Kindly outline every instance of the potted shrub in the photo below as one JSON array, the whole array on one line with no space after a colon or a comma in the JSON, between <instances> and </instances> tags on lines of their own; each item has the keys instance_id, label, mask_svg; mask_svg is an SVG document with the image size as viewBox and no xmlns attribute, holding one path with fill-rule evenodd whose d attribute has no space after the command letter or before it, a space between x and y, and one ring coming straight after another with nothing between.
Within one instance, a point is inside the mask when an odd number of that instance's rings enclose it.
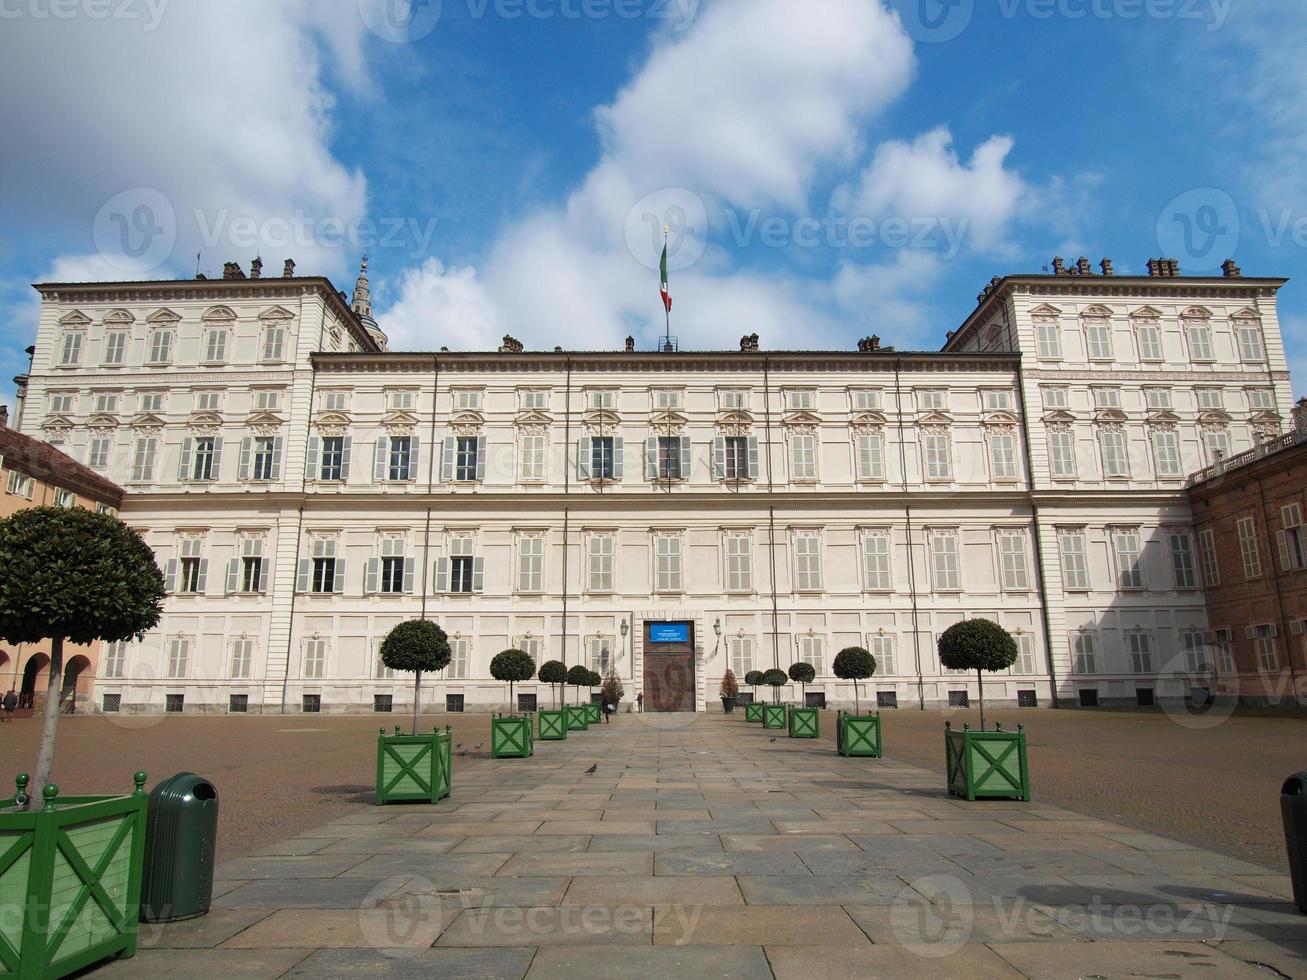
<instances>
[{"instance_id":1,"label":"potted shrub","mask_svg":"<svg viewBox=\"0 0 1307 980\"><path fill-rule=\"evenodd\" d=\"M60 797L58 787L48 783L55 756L65 640L80 644L137 639L158 624L165 592L163 576L142 537L115 517L79 508L30 508L0 522L0 638L13 644L50 641L47 695L34 784L20 773L15 795L0 807L0 831L7 854L0 866L0 895L4 896L7 950L0 972L7 976L60 978L108 957L135 955L146 828L145 772L136 772L131 795ZM81 903L75 926L50 914L52 903Z\"/></svg>"},{"instance_id":2,"label":"potted shrub","mask_svg":"<svg viewBox=\"0 0 1307 980\"><path fill-rule=\"evenodd\" d=\"M817 709L811 709L806 706L806 684L815 679L815 671L812 665L805 662L798 662L791 665L788 672L788 677L801 685L801 705L790 710L788 717L788 733L790 737L801 738L819 738L819 713Z\"/></svg>"},{"instance_id":3,"label":"potted shrub","mask_svg":"<svg viewBox=\"0 0 1307 980\"><path fill-rule=\"evenodd\" d=\"M420 709L420 679L422 672L436 672L447 666L452 656L446 632L433 622L426 620L408 620L393 627L383 640L380 650L382 663L392 670L412 671L415 675L413 727L410 735L402 735L398 725L390 736L382 728L378 742L377 780L375 801L378 806L388 802L436 802L450 794L452 777L450 744L452 733L448 724L443 735L436 728L429 734L417 732Z\"/></svg>"},{"instance_id":4,"label":"potted shrub","mask_svg":"<svg viewBox=\"0 0 1307 980\"><path fill-rule=\"evenodd\" d=\"M587 670L587 680L586 685L589 689L589 699L583 706L587 711L587 724L599 724L602 720L602 708L600 703L595 702L593 688L602 685L602 677L597 671Z\"/></svg>"},{"instance_id":5,"label":"potted shrub","mask_svg":"<svg viewBox=\"0 0 1307 980\"><path fill-rule=\"evenodd\" d=\"M558 690L566 681L566 668L560 661L550 660L541 665L537 676L540 681L551 686L554 696L554 710L540 709L537 714L537 736L542 740L562 740L566 738L567 728L565 709L559 707Z\"/></svg>"},{"instance_id":6,"label":"potted shrub","mask_svg":"<svg viewBox=\"0 0 1307 980\"><path fill-rule=\"evenodd\" d=\"M938 645L940 664L949 669L976 670L978 675L981 729L973 732L967 724L959 732L946 723L946 768L950 793L972 800L979 798L1008 798L1031 799L1024 726L1019 725L1017 732L1003 731L1000 723L993 732L985 731L983 700L983 672L1010 668L1019 654L1015 639L998 624L986 619L971 619L954 624L941 634Z\"/></svg>"},{"instance_id":7,"label":"potted shrub","mask_svg":"<svg viewBox=\"0 0 1307 980\"><path fill-rule=\"evenodd\" d=\"M518 716L513 698L514 682L528 680L535 674L535 665L529 654L517 649L507 649L494 656L490 665L490 673L494 679L508 682L510 689L510 715L491 719L491 758L513 757L526 758L533 754L532 728L529 716Z\"/></svg>"},{"instance_id":8,"label":"potted shrub","mask_svg":"<svg viewBox=\"0 0 1307 980\"><path fill-rule=\"evenodd\" d=\"M420 678L422 673L439 671L448 665L451 658L451 651L445 631L433 622L419 619L402 622L391 629L382 642L380 653L383 665L389 669L415 673L412 733L416 736L420 710Z\"/></svg>"},{"instance_id":9,"label":"potted shrub","mask_svg":"<svg viewBox=\"0 0 1307 980\"><path fill-rule=\"evenodd\" d=\"M610 666L601 688L601 693L604 704L610 706L611 713L616 713L621 700L624 695L624 689L614 667Z\"/></svg>"},{"instance_id":10,"label":"potted shrub","mask_svg":"<svg viewBox=\"0 0 1307 980\"><path fill-rule=\"evenodd\" d=\"M838 653L833 664L833 672L837 678L853 681L855 697L855 712L851 715L842 710L837 714L836 727L837 752L844 756L855 756L882 757L882 734L879 714L861 717L858 690L858 681L867 679L874 675L877 666L874 656L866 649L859 647L848 647Z\"/></svg>"},{"instance_id":11,"label":"potted shrub","mask_svg":"<svg viewBox=\"0 0 1307 980\"><path fill-rule=\"evenodd\" d=\"M762 704L757 699L756 689L762 678L762 671L752 670L745 674L745 683L752 688L752 696L750 701L745 707L745 720L749 723L762 722Z\"/></svg>"},{"instance_id":12,"label":"potted shrub","mask_svg":"<svg viewBox=\"0 0 1307 980\"><path fill-rule=\"evenodd\" d=\"M587 730L589 722L589 710L580 702L579 687L589 685L590 671L582 665L578 664L567 670L565 677L568 685L578 688L577 697L578 704L574 706L567 706L564 702L564 711L568 730Z\"/></svg>"},{"instance_id":13,"label":"potted shrub","mask_svg":"<svg viewBox=\"0 0 1307 980\"><path fill-rule=\"evenodd\" d=\"M723 676L719 691L722 702L724 713L733 713L739 692L737 679L732 670L728 667Z\"/></svg>"},{"instance_id":14,"label":"potted shrub","mask_svg":"<svg viewBox=\"0 0 1307 980\"><path fill-rule=\"evenodd\" d=\"M762 719L763 727L769 729L782 729L786 727L787 712L785 706L780 703L780 688L788 682L787 672L774 668L766 671L760 679L760 683L773 688L773 702L762 706Z\"/></svg>"}]
</instances>

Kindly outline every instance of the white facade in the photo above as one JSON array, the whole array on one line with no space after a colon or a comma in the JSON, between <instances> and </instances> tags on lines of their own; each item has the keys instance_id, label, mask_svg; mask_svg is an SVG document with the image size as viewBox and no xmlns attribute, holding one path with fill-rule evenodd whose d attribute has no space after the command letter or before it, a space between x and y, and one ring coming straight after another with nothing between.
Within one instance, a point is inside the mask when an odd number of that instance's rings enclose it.
<instances>
[{"instance_id":1,"label":"white facade","mask_svg":"<svg viewBox=\"0 0 1307 980\"><path fill-rule=\"evenodd\" d=\"M1184 478L1220 452L1239 453L1290 415L1291 391L1274 303L1282 279L1052 276L1005 278L992 287L944 352L534 353L385 353L325 280L307 278L41 286L43 310L21 425L127 487L123 516L154 546L171 588L160 629L102 660L96 706L143 711L282 711L370 711L387 697L396 712L411 704L412 677L384 677L376 653L386 630L405 618L429 616L450 634L456 660L439 676L422 680L426 705L504 706L507 687L488 678L490 657L510 645L569 664L616 665L630 702L645 686L645 623L686 620L695 626L695 704L713 704L722 673L810 660L829 704L852 702L852 686L831 675L833 656L846 645L868 646L882 664L862 696L909 706L945 704L977 683L939 668L934 645L942 630L963 617L992 617L1016 633L1024 655L1011 673L986 679L987 698L1075 701L1081 689L1132 702L1138 689L1167 693L1157 674L1207 629Z\"/></svg>"}]
</instances>

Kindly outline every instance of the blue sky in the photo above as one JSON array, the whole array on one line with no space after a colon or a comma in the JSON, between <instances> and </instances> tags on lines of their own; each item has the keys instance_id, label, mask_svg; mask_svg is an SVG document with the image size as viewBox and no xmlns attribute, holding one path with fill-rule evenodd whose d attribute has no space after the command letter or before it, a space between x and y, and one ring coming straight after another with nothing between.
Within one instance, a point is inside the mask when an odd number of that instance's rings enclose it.
<instances>
[{"instance_id":1,"label":"blue sky","mask_svg":"<svg viewBox=\"0 0 1307 980\"><path fill-rule=\"evenodd\" d=\"M650 346L663 328L655 268L658 225L672 224L672 329L686 348L733 348L741 334L759 332L764 347L849 347L870 332L901 348L934 349L967 314L990 276L1041 270L1054 256L1114 259L1118 273L1141 272L1150 256L1177 256L1185 272L1202 272L1233 256L1248 274L1301 277L1307 245L1307 188L1298 173L1307 145L1307 6L1258 0L539 0L444 0L408 10L406 0L239 0L219 6L184 0L73 0L56 15L48 0L9 0L0 23L0 125L10 138L0 169L0 370L20 371L35 322L34 280L187 276L208 271L261 254L273 275L287 257L349 289L361 251L369 252L378 317L396 349L487 349L507 332L535 347L617 347L628 332ZM1294 280L1281 295L1281 313L1299 395L1307 375L1307 288Z\"/></svg>"}]
</instances>

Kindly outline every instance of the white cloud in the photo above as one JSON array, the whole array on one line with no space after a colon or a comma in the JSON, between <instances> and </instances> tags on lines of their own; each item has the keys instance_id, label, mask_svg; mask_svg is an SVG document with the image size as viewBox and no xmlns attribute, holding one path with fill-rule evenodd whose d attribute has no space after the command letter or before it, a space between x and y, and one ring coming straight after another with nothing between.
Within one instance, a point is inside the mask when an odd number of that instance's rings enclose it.
<instances>
[{"instance_id":1,"label":"white cloud","mask_svg":"<svg viewBox=\"0 0 1307 980\"><path fill-rule=\"evenodd\" d=\"M405 270L391 286L398 294L398 299L389 309L384 323L391 349L432 350L439 346L464 349L488 350L498 345L498 327L491 305L475 269L468 267L447 268L433 256L419 268Z\"/></svg>"},{"instance_id":2,"label":"white cloud","mask_svg":"<svg viewBox=\"0 0 1307 980\"><path fill-rule=\"evenodd\" d=\"M946 327L931 317L931 297L945 271L944 262L937 253L918 249L901 249L885 262L871 265L841 264L832 283L832 291L842 311L851 323L857 323L860 335L880 335L885 344L927 349L942 346ZM946 324L957 322L955 309Z\"/></svg>"}]
</instances>

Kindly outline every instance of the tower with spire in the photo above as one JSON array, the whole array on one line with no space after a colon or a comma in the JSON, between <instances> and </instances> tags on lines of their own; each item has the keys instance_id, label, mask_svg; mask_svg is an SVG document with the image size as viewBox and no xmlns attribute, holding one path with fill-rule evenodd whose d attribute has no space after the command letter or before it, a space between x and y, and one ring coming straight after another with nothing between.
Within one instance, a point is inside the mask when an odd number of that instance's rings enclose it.
<instances>
[{"instance_id":1,"label":"tower with spire","mask_svg":"<svg viewBox=\"0 0 1307 980\"><path fill-rule=\"evenodd\" d=\"M369 281L367 272L368 262L367 254L363 254L361 262L361 267L354 290L351 307L368 332L383 351L388 348L388 339L372 316Z\"/></svg>"}]
</instances>

